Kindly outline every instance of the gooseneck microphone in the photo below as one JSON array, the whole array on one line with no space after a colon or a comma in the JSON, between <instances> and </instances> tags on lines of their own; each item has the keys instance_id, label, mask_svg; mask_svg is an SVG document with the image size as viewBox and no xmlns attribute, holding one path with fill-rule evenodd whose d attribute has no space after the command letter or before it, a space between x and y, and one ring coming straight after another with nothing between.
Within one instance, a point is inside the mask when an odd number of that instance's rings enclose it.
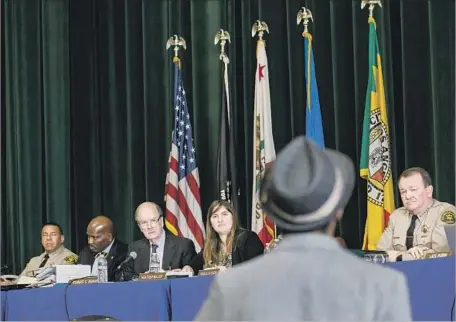
<instances>
[{"instance_id":1,"label":"gooseneck microphone","mask_svg":"<svg viewBox=\"0 0 456 322\"><path fill-rule=\"evenodd\" d=\"M116 270L120 270L124 264L125 265L128 262L133 259L133 260L137 258L137 253L133 251L126 257L126 258L116 269Z\"/></svg>"}]
</instances>

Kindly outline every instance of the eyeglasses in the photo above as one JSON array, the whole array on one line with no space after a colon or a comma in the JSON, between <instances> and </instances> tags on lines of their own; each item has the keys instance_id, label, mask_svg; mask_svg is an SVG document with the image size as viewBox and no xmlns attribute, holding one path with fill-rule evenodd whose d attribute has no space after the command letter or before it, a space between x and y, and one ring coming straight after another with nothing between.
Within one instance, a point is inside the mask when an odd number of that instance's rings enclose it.
<instances>
[{"instance_id":1,"label":"eyeglasses","mask_svg":"<svg viewBox=\"0 0 456 322\"><path fill-rule=\"evenodd\" d=\"M143 227L154 226L158 224L161 217L157 217L159 218L149 220L147 221L137 221L137 224L141 227Z\"/></svg>"}]
</instances>

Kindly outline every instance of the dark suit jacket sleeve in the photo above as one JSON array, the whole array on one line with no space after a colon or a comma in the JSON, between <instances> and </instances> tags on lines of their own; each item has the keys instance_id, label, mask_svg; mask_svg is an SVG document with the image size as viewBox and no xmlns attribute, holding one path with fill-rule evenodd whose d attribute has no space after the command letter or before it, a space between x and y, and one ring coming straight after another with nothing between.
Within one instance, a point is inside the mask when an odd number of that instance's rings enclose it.
<instances>
[{"instance_id":1,"label":"dark suit jacket sleeve","mask_svg":"<svg viewBox=\"0 0 456 322\"><path fill-rule=\"evenodd\" d=\"M182 267L190 264L192 260L196 255L196 252L195 247L193 241L189 240L190 239L185 239L186 243L186 245L183 252L182 261Z\"/></svg>"},{"instance_id":2,"label":"dark suit jacket sleeve","mask_svg":"<svg viewBox=\"0 0 456 322\"><path fill-rule=\"evenodd\" d=\"M108 267L109 273L109 281L120 281L121 279L121 270L116 270L119 265L124 261L127 256L128 245L125 244L119 241L116 241L116 252L113 260L110 264L110 267Z\"/></svg>"},{"instance_id":3,"label":"dark suit jacket sleeve","mask_svg":"<svg viewBox=\"0 0 456 322\"><path fill-rule=\"evenodd\" d=\"M134 260L131 260L125 264L122 269L125 281L129 281L134 277L132 276L136 275L134 267ZM133 251L135 251L135 247L131 244L129 246L128 244L128 249L127 254L129 254Z\"/></svg>"},{"instance_id":4,"label":"dark suit jacket sleeve","mask_svg":"<svg viewBox=\"0 0 456 322\"><path fill-rule=\"evenodd\" d=\"M189 266L192 267L193 270L195 275L198 274L199 270L202 270L204 267L204 261L203 250L201 250L192 260Z\"/></svg>"},{"instance_id":5,"label":"dark suit jacket sleeve","mask_svg":"<svg viewBox=\"0 0 456 322\"><path fill-rule=\"evenodd\" d=\"M78 255L77 265L78 264L84 265L83 264L83 257L84 255L83 250L81 250Z\"/></svg>"},{"instance_id":6,"label":"dark suit jacket sleeve","mask_svg":"<svg viewBox=\"0 0 456 322\"><path fill-rule=\"evenodd\" d=\"M88 246L86 246L79 252L78 257L77 264L86 265L92 265L93 263L93 255L91 255L91 251L89 250Z\"/></svg>"},{"instance_id":7,"label":"dark suit jacket sleeve","mask_svg":"<svg viewBox=\"0 0 456 322\"><path fill-rule=\"evenodd\" d=\"M246 261L251 259L264 253L264 247L262 243L257 234L251 231L246 231L246 235L245 242L243 246L243 260Z\"/></svg>"}]
</instances>

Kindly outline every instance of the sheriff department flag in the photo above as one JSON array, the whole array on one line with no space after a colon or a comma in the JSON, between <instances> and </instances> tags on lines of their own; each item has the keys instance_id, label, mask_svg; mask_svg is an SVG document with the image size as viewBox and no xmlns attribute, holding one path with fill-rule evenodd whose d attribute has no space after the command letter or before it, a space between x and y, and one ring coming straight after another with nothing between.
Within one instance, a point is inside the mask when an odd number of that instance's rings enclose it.
<instances>
[{"instance_id":1,"label":"sheriff department flag","mask_svg":"<svg viewBox=\"0 0 456 322\"><path fill-rule=\"evenodd\" d=\"M366 97L360 164L360 174L362 178L367 180L367 218L365 228L363 247L364 250L375 250L378 242L388 222L389 216L395 208L394 201L392 171L389 131L381 59L376 30L376 23L373 17L369 17L369 76Z\"/></svg>"},{"instance_id":2,"label":"sheriff department flag","mask_svg":"<svg viewBox=\"0 0 456 322\"><path fill-rule=\"evenodd\" d=\"M254 119L253 140L254 149L253 154L253 180L252 213L252 231L256 232L264 245L275 238L275 225L262 209L259 196L260 186L266 168L276 157L272 131L271 108L267 57L265 47L265 41L261 39L257 41L257 65L255 77Z\"/></svg>"}]
</instances>

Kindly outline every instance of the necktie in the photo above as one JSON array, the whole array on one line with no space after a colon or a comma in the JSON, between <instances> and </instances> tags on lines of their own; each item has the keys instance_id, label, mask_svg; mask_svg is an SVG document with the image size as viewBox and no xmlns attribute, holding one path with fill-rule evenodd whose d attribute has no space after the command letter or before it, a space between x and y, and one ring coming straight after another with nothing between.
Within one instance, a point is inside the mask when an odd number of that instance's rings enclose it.
<instances>
[{"instance_id":1,"label":"necktie","mask_svg":"<svg viewBox=\"0 0 456 322\"><path fill-rule=\"evenodd\" d=\"M418 216L413 214L411 222L406 234L406 246L407 250L413 247L414 232L415 228L416 221L418 218Z\"/></svg>"},{"instance_id":2,"label":"necktie","mask_svg":"<svg viewBox=\"0 0 456 322\"><path fill-rule=\"evenodd\" d=\"M97 258L101 256L106 257L107 253L103 251L98 253L97 253L95 257L96 258Z\"/></svg>"},{"instance_id":3,"label":"necktie","mask_svg":"<svg viewBox=\"0 0 456 322\"><path fill-rule=\"evenodd\" d=\"M158 245L154 244L152 244L151 248L152 246L152 253L156 253L157 251Z\"/></svg>"},{"instance_id":4,"label":"necktie","mask_svg":"<svg viewBox=\"0 0 456 322\"><path fill-rule=\"evenodd\" d=\"M49 258L49 254L45 254L45 255L42 262L41 263L39 267L40 268L44 267L44 266L47 262Z\"/></svg>"}]
</instances>

